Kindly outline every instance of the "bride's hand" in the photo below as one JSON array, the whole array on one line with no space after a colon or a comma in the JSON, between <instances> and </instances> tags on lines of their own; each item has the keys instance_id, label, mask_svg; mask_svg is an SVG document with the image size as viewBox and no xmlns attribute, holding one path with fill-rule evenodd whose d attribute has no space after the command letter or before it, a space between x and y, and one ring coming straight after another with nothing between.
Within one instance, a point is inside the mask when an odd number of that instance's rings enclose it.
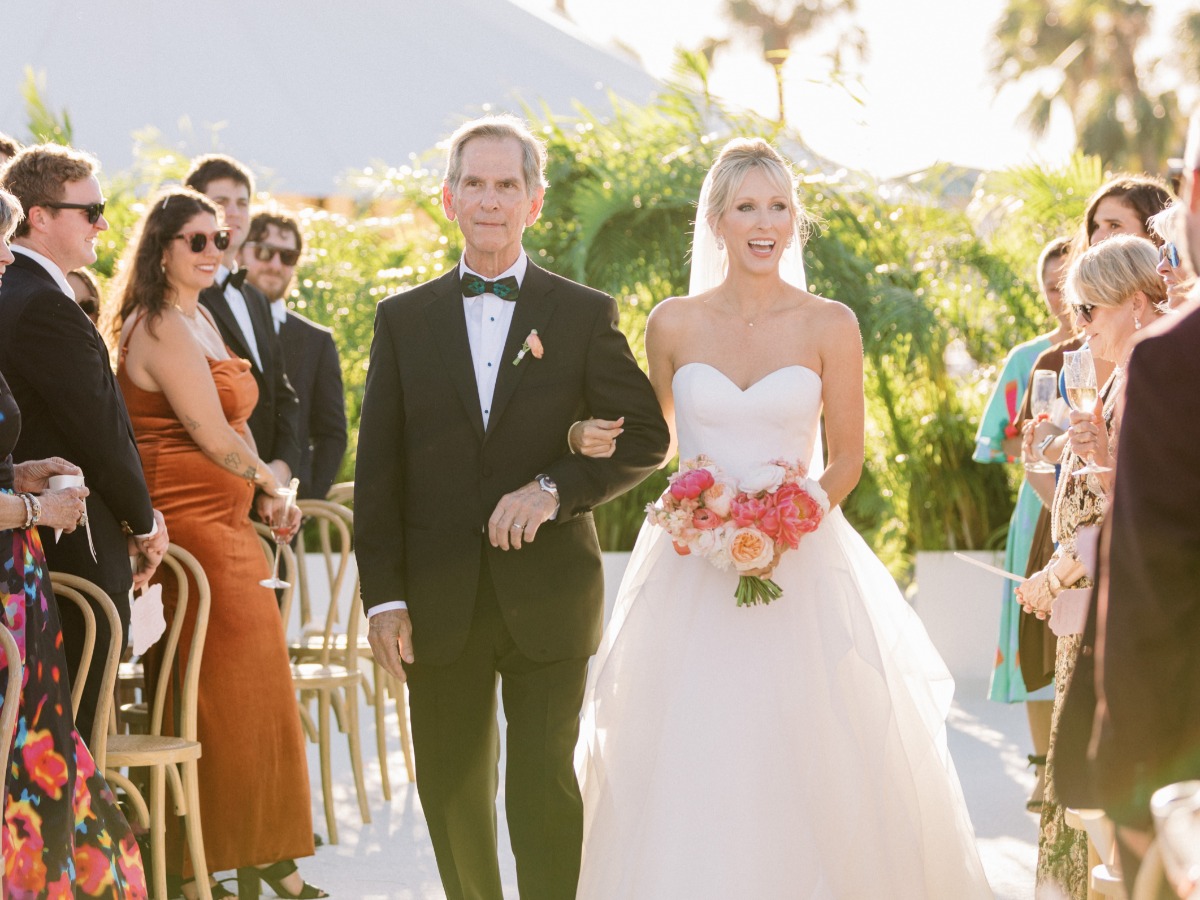
<instances>
[{"instance_id":1,"label":"bride's hand","mask_svg":"<svg viewBox=\"0 0 1200 900\"><path fill-rule=\"evenodd\" d=\"M773 558L769 565L758 569L743 571L738 573L739 575L759 577L765 580L770 578L774 570L777 566L781 558L783 551L778 545L776 545Z\"/></svg>"},{"instance_id":2,"label":"bride's hand","mask_svg":"<svg viewBox=\"0 0 1200 900\"><path fill-rule=\"evenodd\" d=\"M605 420L593 418L574 423L568 433L568 441L572 452L592 458L610 458L615 451L617 438L623 431L624 417L614 420Z\"/></svg>"}]
</instances>

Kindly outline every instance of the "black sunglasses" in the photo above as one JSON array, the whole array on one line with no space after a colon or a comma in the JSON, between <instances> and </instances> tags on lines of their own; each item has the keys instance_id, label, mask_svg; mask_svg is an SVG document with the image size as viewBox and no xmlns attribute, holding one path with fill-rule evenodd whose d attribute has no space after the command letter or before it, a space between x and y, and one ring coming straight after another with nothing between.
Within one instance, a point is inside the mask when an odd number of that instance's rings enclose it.
<instances>
[{"instance_id":1,"label":"black sunglasses","mask_svg":"<svg viewBox=\"0 0 1200 900\"><path fill-rule=\"evenodd\" d=\"M1173 268L1178 268L1180 264L1180 259L1177 247L1173 242L1165 242L1160 249L1160 259L1165 258Z\"/></svg>"},{"instance_id":2,"label":"black sunglasses","mask_svg":"<svg viewBox=\"0 0 1200 900\"><path fill-rule=\"evenodd\" d=\"M1096 305L1090 304L1077 304L1072 306L1076 313L1082 316L1085 322L1092 323L1093 319L1093 311Z\"/></svg>"},{"instance_id":3,"label":"black sunglasses","mask_svg":"<svg viewBox=\"0 0 1200 900\"><path fill-rule=\"evenodd\" d=\"M99 201L101 202L90 204L66 203L46 203L41 205L49 208L61 210L64 209L77 209L85 211L89 224L95 225L104 213L106 205L106 201Z\"/></svg>"},{"instance_id":4,"label":"black sunglasses","mask_svg":"<svg viewBox=\"0 0 1200 900\"><path fill-rule=\"evenodd\" d=\"M277 253L282 264L290 267L296 265L300 256L300 250L282 248L259 242L248 242L253 248L252 252L255 259L261 262L269 262Z\"/></svg>"},{"instance_id":5,"label":"black sunglasses","mask_svg":"<svg viewBox=\"0 0 1200 900\"><path fill-rule=\"evenodd\" d=\"M223 251L228 248L230 241L230 231L222 229L215 232L210 235L200 232L175 235L174 239L182 239L188 241L191 251L198 254L204 251L210 238L217 250Z\"/></svg>"}]
</instances>

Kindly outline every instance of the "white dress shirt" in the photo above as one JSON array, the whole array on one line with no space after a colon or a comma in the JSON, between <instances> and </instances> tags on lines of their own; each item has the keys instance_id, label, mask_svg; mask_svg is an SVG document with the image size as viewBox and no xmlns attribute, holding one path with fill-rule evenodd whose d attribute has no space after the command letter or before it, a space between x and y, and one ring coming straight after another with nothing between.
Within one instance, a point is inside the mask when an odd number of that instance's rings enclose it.
<instances>
[{"instance_id":1,"label":"white dress shirt","mask_svg":"<svg viewBox=\"0 0 1200 900\"><path fill-rule=\"evenodd\" d=\"M287 318L287 312L286 301L282 298L271 302L270 307L275 333L279 334L282 326Z\"/></svg>"},{"instance_id":2,"label":"white dress shirt","mask_svg":"<svg viewBox=\"0 0 1200 900\"><path fill-rule=\"evenodd\" d=\"M66 275L57 264L45 256L33 250L18 244L10 244L11 252L23 255L37 263L53 278L56 284L63 293L73 301L77 300L73 289L67 280Z\"/></svg>"},{"instance_id":3,"label":"white dress shirt","mask_svg":"<svg viewBox=\"0 0 1200 900\"><path fill-rule=\"evenodd\" d=\"M474 297L463 296L463 307L484 427L488 425L494 391L516 302L501 299L490 292ZM527 271L528 259L523 249L516 262L498 276L484 280L497 281L508 276L515 276L520 287ZM408 609L405 601L387 601L370 608L369 617L387 610ZM459 263L460 280L468 273L483 277L466 266L465 257Z\"/></svg>"},{"instance_id":4,"label":"white dress shirt","mask_svg":"<svg viewBox=\"0 0 1200 900\"><path fill-rule=\"evenodd\" d=\"M233 314L253 358L254 364L261 373L263 369L252 323L245 298L239 289L227 283L223 290L224 296ZM230 272L222 263L217 270L216 283L220 284L224 283Z\"/></svg>"}]
</instances>

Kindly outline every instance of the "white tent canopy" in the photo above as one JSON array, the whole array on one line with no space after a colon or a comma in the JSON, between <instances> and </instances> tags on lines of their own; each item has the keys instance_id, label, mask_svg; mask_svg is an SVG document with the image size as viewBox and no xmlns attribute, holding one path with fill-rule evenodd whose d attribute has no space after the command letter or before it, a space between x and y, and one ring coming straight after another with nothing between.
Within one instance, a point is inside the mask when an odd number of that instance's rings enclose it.
<instances>
[{"instance_id":1,"label":"white tent canopy","mask_svg":"<svg viewBox=\"0 0 1200 900\"><path fill-rule=\"evenodd\" d=\"M0 55L0 130L23 138L27 116L20 90L27 65L45 76L43 98L52 110L67 109L73 125L75 144L97 155L109 172L128 167L133 158L133 133L154 125L165 143L189 155L218 150L233 155L264 175L262 187L276 191L321 196L339 192L338 180L346 171L382 161L396 166L432 148L465 119L487 110L522 113L521 104L568 114L576 100L598 111L609 111L608 92L639 103L648 101L660 85L633 61L597 45L556 16L539 17L504 0L361 0L335 3L300 0L209 0L196 4L165 0L109 0L101 4L81 4L76 0L5 0L2 7L4 47Z\"/></svg>"}]
</instances>

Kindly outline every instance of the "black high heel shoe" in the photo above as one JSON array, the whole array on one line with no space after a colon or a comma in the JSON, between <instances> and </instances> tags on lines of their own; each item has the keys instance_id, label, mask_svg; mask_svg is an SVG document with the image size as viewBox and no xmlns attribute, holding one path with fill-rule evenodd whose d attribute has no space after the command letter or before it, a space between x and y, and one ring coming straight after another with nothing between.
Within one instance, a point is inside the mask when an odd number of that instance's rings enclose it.
<instances>
[{"instance_id":1,"label":"black high heel shoe","mask_svg":"<svg viewBox=\"0 0 1200 900\"><path fill-rule=\"evenodd\" d=\"M251 870L275 892L276 896L285 900L314 900L329 897L328 893L305 881L302 885L300 892L296 894L289 892L282 883L283 879L299 870L294 860L283 860L266 867ZM241 874L243 870L239 870L239 900L253 900L259 896L256 882L254 893L249 895L242 893L241 887Z\"/></svg>"}]
</instances>

